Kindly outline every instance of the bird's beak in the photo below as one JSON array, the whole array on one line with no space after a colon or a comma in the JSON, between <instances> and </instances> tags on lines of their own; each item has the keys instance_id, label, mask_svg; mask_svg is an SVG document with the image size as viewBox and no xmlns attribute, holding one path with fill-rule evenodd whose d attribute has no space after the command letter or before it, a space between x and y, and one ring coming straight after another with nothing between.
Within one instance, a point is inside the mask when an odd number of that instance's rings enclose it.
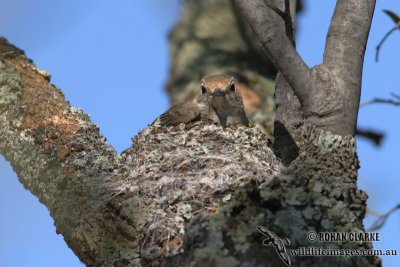
<instances>
[{"instance_id":1,"label":"bird's beak","mask_svg":"<svg viewBox=\"0 0 400 267\"><path fill-rule=\"evenodd\" d=\"M225 92L221 89L215 89L212 94L214 96L221 96L225 95Z\"/></svg>"}]
</instances>

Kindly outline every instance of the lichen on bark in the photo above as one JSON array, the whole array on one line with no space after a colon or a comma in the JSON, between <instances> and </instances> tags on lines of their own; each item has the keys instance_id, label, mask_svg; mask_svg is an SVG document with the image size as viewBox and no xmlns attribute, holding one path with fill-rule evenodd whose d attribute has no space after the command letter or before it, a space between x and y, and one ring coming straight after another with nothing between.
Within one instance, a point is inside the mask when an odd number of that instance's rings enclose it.
<instances>
[{"instance_id":1,"label":"lichen on bark","mask_svg":"<svg viewBox=\"0 0 400 267\"><path fill-rule=\"evenodd\" d=\"M171 259L166 259L165 266L172 264L179 266L225 266L217 264L230 262L235 264L231 266L286 266L279 258L274 248L261 246L264 237L257 230L257 226L265 226L282 238L288 238L290 242L289 248L311 247L333 249L371 249L371 242L312 242L307 240L307 234L311 231L316 232L365 232L362 223L365 213L366 194L356 188L356 182L358 163L354 138L338 136L318 129L310 124L297 128L297 138L300 151L299 157L288 167L283 169L271 180L259 186L251 182L236 192L231 202L223 207L219 212L208 217L199 215L192 219L184 239L184 254ZM346 257L342 256L320 257L291 257L293 266L380 266L380 259L376 257ZM341 165L340 171L331 167Z\"/></svg>"},{"instance_id":2,"label":"lichen on bark","mask_svg":"<svg viewBox=\"0 0 400 267\"><path fill-rule=\"evenodd\" d=\"M22 184L34 194L49 210L55 222L57 232L62 234L66 242L83 263L91 266L285 266L273 249L261 246L263 238L255 226L266 226L280 237L291 239L290 248L313 245L322 247L359 249L370 248L370 243L309 243L306 236L308 231L364 232L362 221L365 214L366 194L356 188L358 163L354 137L335 135L308 123L303 125L298 113L289 131L298 152L284 168L270 146L274 106L272 102L274 69L267 63L265 55L254 48L245 35L243 22L229 0L187 0L181 20L171 35L173 61L168 86L172 102L184 100L195 95L201 77L217 72L235 75L248 95L247 101L255 110L250 116L261 129L254 127L223 128L219 125L196 123L171 127L149 126L133 138L133 146L120 155L107 143L97 127L83 111L70 106L61 91L49 83L50 75L36 67L20 50L0 38L0 152L10 161ZM295 266L380 266L379 259L375 257L291 257ZM301 108L298 101L296 107L284 106L295 113Z\"/></svg>"}]
</instances>

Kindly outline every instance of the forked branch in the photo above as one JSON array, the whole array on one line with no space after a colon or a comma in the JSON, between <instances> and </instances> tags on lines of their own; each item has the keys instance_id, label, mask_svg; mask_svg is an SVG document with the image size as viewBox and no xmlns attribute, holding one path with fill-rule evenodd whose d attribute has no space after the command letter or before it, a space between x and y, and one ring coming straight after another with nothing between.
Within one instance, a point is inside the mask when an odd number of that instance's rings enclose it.
<instances>
[{"instance_id":1,"label":"forked branch","mask_svg":"<svg viewBox=\"0 0 400 267\"><path fill-rule=\"evenodd\" d=\"M297 52L285 33L284 20L280 17L284 14L276 9L270 2L266 3L262 0L247 1L243 0L234 1L241 13L246 19L260 41L263 47L300 101L305 120L318 127L340 135L355 135L361 88L362 69L365 50L375 5L375 0L338 0L334 12L327 37L323 64L316 66L310 70ZM291 126L281 121L290 133ZM283 118L278 113L277 118ZM285 1L286 7L289 1Z\"/></svg>"}]
</instances>

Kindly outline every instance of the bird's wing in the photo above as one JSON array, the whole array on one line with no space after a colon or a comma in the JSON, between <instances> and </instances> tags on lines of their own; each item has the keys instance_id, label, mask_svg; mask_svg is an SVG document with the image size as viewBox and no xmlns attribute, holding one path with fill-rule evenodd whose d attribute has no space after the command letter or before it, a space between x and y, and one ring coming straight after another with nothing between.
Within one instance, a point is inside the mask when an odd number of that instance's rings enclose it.
<instances>
[{"instance_id":1,"label":"bird's wing","mask_svg":"<svg viewBox=\"0 0 400 267\"><path fill-rule=\"evenodd\" d=\"M237 104L238 102L240 106L239 110L239 114L241 121L241 123L247 126L249 125L247 114L245 112L244 106L243 99L238 91L237 93L236 91L235 97L237 100Z\"/></svg>"},{"instance_id":2,"label":"bird's wing","mask_svg":"<svg viewBox=\"0 0 400 267\"><path fill-rule=\"evenodd\" d=\"M195 101L187 101L176 104L172 106L164 113L159 117L159 121L161 125L165 125L169 126L173 125L177 125L181 123L187 123L195 120L200 118L201 112L201 105Z\"/></svg>"}]
</instances>

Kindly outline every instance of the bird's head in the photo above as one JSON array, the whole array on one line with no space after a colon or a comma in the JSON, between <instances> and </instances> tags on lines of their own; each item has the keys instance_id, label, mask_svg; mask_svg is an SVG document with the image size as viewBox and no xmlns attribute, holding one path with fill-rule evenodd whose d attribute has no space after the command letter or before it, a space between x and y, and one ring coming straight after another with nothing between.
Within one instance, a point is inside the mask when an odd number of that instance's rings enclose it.
<instances>
[{"instance_id":1,"label":"bird's head","mask_svg":"<svg viewBox=\"0 0 400 267\"><path fill-rule=\"evenodd\" d=\"M225 75L212 75L214 76L209 76L201 80L201 93L209 95L211 99L217 99L222 97L229 96L228 95L236 92L235 81L233 77Z\"/></svg>"}]
</instances>

